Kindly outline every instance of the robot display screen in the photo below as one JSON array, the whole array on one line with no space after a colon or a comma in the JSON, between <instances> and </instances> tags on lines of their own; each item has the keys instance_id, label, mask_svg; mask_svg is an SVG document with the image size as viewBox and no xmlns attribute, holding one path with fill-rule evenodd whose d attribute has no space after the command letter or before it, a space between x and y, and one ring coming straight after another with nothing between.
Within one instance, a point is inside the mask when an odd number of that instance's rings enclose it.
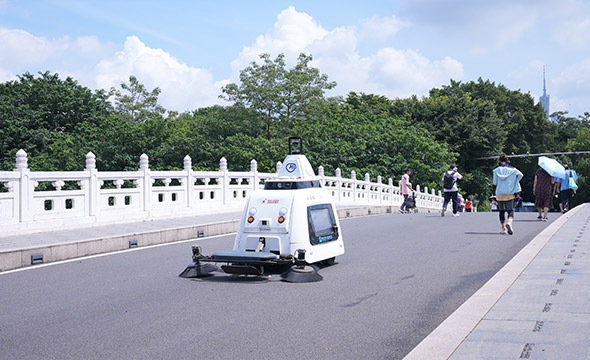
<instances>
[{"instance_id":1,"label":"robot display screen","mask_svg":"<svg viewBox=\"0 0 590 360\"><path fill-rule=\"evenodd\" d=\"M336 240L338 239L338 233L334 215L331 206L328 204L321 204L308 207L308 215L310 239L311 244L314 245Z\"/></svg>"},{"instance_id":2,"label":"robot display screen","mask_svg":"<svg viewBox=\"0 0 590 360\"><path fill-rule=\"evenodd\" d=\"M313 180L311 181L269 181L265 182L264 189L267 190L292 190L299 189L316 188L320 188L320 182L317 180Z\"/></svg>"}]
</instances>

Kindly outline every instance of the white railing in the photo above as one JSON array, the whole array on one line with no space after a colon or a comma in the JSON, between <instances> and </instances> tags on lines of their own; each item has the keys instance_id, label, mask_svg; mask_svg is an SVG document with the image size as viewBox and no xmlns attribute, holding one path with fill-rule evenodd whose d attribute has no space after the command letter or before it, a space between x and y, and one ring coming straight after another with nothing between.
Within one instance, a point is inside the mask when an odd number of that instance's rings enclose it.
<instances>
[{"instance_id":1,"label":"white railing","mask_svg":"<svg viewBox=\"0 0 590 360\"><path fill-rule=\"evenodd\" d=\"M225 158L220 159L219 171L193 171L190 156L184 157L184 169L177 171L153 171L149 169L148 157L143 153L138 171L112 172L97 171L95 155L89 152L86 157L86 168L82 171L60 172L33 172L28 167L27 153L20 149L16 157L16 166L13 172L0 172L0 225L3 230L0 235L26 230L50 230L71 226L80 226L99 223L110 223L215 213L241 210L250 192L264 187L264 181L276 177L276 173L262 173L257 171L257 162L252 160L248 172L229 172ZM322 166L317 170L323 185L331 195L337 205L400 205L403 199L397 186L389 179L388 184L383 184L379 175L375 184L371 182L367 173L364 180L357 180L353 170L349 179L343 178L338 168L335 177L326 177ZM440 209L443 201L440 193L421 191L420 186L416 186L416 201L418 207L429 209ZM277 165L277 173L281 165L280 161Z\"/></svg>"},{"instance_id":2,"label":"white railing","mask_svg":"<svg viewBox=\"0 0 590 360\"><path fill-rule=\"evenodd\" d=\"M377 176L377 183L371 183L369 174L365 174L364 180L356 180L356 171L352 171L349 179L342 178L340 169L336 169L336 177L331 177L325 176L323 167L321 165L318 170L318 174L322 180L323 187L330 193L335 203L339 205L357 205L361 204L391 206L400 206L403 201L399 186L394 186L390 177L387 184L383 184L381 176ZM439 190L437 194L433 188L430 192L426 186L422 192L420 185L417 185L415 191L416 206L423 209L438 210L442 209L443 199Z\"/></svg>"}]
</instances>

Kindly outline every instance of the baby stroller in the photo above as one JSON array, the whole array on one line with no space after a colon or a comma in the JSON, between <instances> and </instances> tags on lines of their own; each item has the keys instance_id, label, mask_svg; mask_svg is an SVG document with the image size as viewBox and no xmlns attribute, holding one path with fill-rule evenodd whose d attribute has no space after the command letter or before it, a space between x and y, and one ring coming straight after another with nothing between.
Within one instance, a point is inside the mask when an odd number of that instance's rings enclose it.
<instances>
[{"instance_id":1,"label":"baby stroller","mask_svg":"<svg viewBox=\"0 0 590 360\"><path fill-rule=\"evenodd\" d=\"M411 194L408 198L406 204L406 211L407 213L411 213L412 212L417 213L418 211L416 204L416 196L414 191L413 190Z\"/></svg>"}]
</instances>

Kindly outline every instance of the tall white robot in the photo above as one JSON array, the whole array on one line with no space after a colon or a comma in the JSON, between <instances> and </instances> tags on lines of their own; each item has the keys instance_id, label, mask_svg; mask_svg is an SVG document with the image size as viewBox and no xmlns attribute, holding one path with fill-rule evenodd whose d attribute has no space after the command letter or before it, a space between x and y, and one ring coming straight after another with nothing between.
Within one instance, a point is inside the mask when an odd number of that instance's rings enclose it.
<instances>
[{"instance_id":1,"label":"tall white robot","mask_svg":"<svg viewBox=\"0 0 590 360\"><path fill-rule=\"evenodd\" d=\"M302 153L302 140L298 137L291 137L289 141L289 154L285 159L276 179L266 181L264 189L252 192L247 201L232 250L214 252L211 256L204 256L199 245L192 246L193 262L179 276L184 277L203 277L209 275L218 268L212 263L223 263L222 270L228 274L261 275L268 273L280 273L283 280L291 282L307 282L318 281L323 278L317 272L317 267L308 265L323 263L332 266L336 257L344 253L344 246L339 221L335 207L328 193L322 186L307 158Z\"/></svg>"}]
</instances>

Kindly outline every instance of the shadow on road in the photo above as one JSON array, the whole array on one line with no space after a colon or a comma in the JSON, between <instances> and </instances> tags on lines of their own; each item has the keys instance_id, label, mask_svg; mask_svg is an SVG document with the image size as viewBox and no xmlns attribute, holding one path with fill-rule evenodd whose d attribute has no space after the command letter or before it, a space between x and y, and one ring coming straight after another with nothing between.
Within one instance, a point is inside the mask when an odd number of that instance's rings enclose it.
<instances>
[{"instance_id":1,"label":"shadow on road","mask_svg":"<svg viewBox=\"0 0 590 360\"><path fill-rule=\"evenodd\" d=\"M191 279L191 281L198 282L205 282L228 283L263 283L268 282L272 277L267 275L255 276L235 275L231 275L223 273L219 273L219 274L197 278ZM280 277L276 279L280 281Z\"/></svg>"},{"instance_id":2,"label":"shadow on road","mask_svg":"<svg viewBox=\"0 0 590 360\"><path fill-rule=\"evenodd\" d=\"M500 232L464 232L464 234L471 235L501 235Z\"/></svg>"}]
</instances>

